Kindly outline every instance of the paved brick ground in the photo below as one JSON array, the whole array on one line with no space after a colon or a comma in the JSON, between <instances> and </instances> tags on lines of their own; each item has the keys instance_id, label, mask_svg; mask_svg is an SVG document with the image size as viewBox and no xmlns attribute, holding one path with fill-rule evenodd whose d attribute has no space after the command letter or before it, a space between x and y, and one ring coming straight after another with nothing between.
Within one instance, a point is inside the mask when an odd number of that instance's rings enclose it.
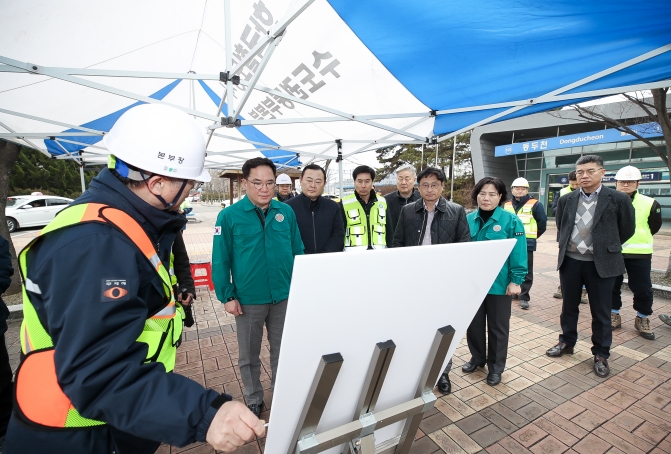
<instances>
[{"instance_id":1,"label":"paved brick ground","mask_svg":"<svg viewBox=\"0 0 671 454\"><path fill-rule=\"evenodd\" d=\"M592 371L590 316L588 306L583 305L579 326L580 338L574 355L553 359L545 357L545 350L555 344L559 333L561 301L551 297L557 286L555 229L550 229L540 240L535 259L535 280L531 295L531 310L523 311L513 302L509 354L501 385L492 388L485 383L486 373L482 370L466 376L460 366L471 358L464 338L455 353L452 377L453 391L451 395L440 397L434 409L425 416L411 452L418 454L445 452L534 453L671 453L671 328L664 325L655 317L651 319L657 338L653 342L640 337L633 327L635 313L628 303L622 310L623 328L614 333L609 377L600 380ZM178 352L176 371L220 392L227 392L242 401L241 385L237 363L238 353L234 318L228 315L213 294L200 287L195 312L196 325L185 331L183 343ZM213 225L217 209L197 206L196 210L203 222L189 225L186 231L186 243L192 258L206 259L210 256ZM655 240L654 268L666 268L671 247L671 237L658 236ZM196 444L181 448L162 446L157 452L163 454L184 452L190 454L214 452L208 445ZM10 357L15 365L18 360L18 322L12 322L7 335ZM269 355L266 342L262 355L264 386L269 387ZM264 439L248 443L239 452L249 454L263 452ZM656 298L653 309L656 313L671 313L671 301ZM272 396L268 389L265 403L270 409ZM631 301L631 293L625 293L625 301Z\"/></svg>"}]
</instances>

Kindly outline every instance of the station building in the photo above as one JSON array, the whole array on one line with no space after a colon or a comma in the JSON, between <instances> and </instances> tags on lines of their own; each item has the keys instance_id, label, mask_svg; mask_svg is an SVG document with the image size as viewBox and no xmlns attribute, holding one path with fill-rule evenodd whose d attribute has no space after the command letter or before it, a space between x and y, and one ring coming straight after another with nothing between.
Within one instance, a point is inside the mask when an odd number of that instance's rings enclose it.
<instances>
[{"instance_id":1,"label":"station building","mask_svg":"<svg viewBox=\"0 0 671 454\"><path fill-rule=\"evenodd\" d=\"M614 188L614 175L622 166L631 165L640 168L643 178L639 190L643 194L654 197L662 207L663 220L671 221L671 190L668 167L656 153L646 143L602 123L588 122L578 116L574 109L540 113L478 127L473 130L471 137L472 158L475 181L485 176L493 176L501 178L509 186L516 177L525 177L529 182L531 195L541 201L547 209L548 216L552 217L551 206L561 189L568 185L568 173L575 168L575 163L581 155L599 155L603 159L606 172L603 183ZM635 119L644 117L642 110L630 101L599 105L598 110L613 118ZM639 133L663 148L664 142L661 130L656 123L636 125ZM671 106L671 97L667 101Z\"/></svg>"}]
</instances>

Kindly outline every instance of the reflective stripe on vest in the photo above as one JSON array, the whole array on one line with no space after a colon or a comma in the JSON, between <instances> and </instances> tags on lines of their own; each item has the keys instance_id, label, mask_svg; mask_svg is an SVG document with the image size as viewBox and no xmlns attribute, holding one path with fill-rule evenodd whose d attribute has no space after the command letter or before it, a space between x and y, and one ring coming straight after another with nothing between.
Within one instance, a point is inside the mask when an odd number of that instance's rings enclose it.
<instances>
[{"instance_id":1,"label":"reflective stripe on vest","mask_svg":"<svg viewBox=\"0 0 671 454\"><path fill-rule=\"evenodd\" d=\"M345 250L349 250L352 248L357 248L368 249L368 234L370 228L372 247L375 249L386 248L386 216L387 206L386 201L383 197L377 196L376 202L372 204L369 214L369 226L366 222L366 214L361 204L354 193L343 198L342 202L346 217L347 223L344 242Z\"/></svg>"},{"instance_id":2,"label":"reflective stripe on vest","mask_svg":"<svg viewBox=\"0 0 671 454\"><path fill-rule=\"evenodd\" d=\"M520 210L516 213L511 201L507 201L504 206L504 210L516 215L522 222L525 230L526 238L532 239L536 239L538 230L536 221L533 215L533 207L538 201L534 199L529 199L520 209Z\"/></svg>"},{"instance_id":3,"label":"reflective stripe on vest","mask_svg":"<svg viewBox=\"0 0 671 454\"><path fill-rule=\"evenodd\" d=\"M183 315L177 310L169 274L159 258L152 242L140 225L131 217L120 210L103 205L90 203L72 206L61 211L19 255L19 267L24 281L23 292L24 319L21 326L20 337L22 351L26 355L17 372L15 386L16 409L25 421L41 426L56 428L84 428L101 425L106 423L82 417L58 385L54 359L55 350L52 338L41 323L27 291L41 294L41 290L28 276L27 254L30 248L51 232L82 223L94 222L110 224L125 234L146 257L162 280L167 304L161 311L145 321L143 331L136 341L148 344L148 352L145 362L161 362L169 373L174 368L177 342L181 336Z\"/></svg>"},{"instance_id":4,"label":"reflective stripe on vest","mask_svg":"<svg viewBox=\"0 0 671 454\"><path fill-rule=\"evenodd\" d=\"M174 287L178 283L176 275L174 269L174 255L171 251L170 258L170 265L169 272L171 283Z\"/></svg>"},{"instance_id":5,"label":"reflective stripe on vest","mask_svg":"<svg viewBox=\"0 0 671 454\"><path fill-rule=\"evenodd\" d=\"M622 246L622 254L653 254L653 237L648 224L649 215L655 200L653 198L637 193L632 201L635 211L635 219L636 229L634 235L625 242Z\"/></svg>"}]
</instances>

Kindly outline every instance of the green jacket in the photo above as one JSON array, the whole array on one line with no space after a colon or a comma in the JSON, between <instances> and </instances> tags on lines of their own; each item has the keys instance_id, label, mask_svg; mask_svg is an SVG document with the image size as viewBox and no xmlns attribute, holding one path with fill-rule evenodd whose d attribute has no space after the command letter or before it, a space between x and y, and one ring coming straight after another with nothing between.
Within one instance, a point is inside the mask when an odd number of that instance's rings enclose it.
<instances>
[{"instance_id":1,"label":"green jacket","mask_svg":"<svg viewBox=\"0 0 671 454\"><path fill-rule=\"evenodd\" d=\"M515 238L517 242L490 289L488 294L499 295L505 295L507 287L511 282L519 285L523 282L528 270L527 246L524 226L517 216L505 211L501 207L497 207L488 221L483 225L483 220L479 215L479 209L467 215L467 219L470 229L471 241L483 241Z\"/></svg>"},{"instance_id":2,"label":"green jacket","mask_svg":"<svg viewBox=\"0 0 671 454\"><path fill-rule=\"evenodd\" d=\"M274 304L288 298L295 255L302 255L304 249L294 212L290 206L272 199L264 220L263 210L254 206L246 196L242 200L221 211L216 221L213 242L212 273L217 299L225 304L232 296L242 304Z\"/></svg>"}]
</instances>

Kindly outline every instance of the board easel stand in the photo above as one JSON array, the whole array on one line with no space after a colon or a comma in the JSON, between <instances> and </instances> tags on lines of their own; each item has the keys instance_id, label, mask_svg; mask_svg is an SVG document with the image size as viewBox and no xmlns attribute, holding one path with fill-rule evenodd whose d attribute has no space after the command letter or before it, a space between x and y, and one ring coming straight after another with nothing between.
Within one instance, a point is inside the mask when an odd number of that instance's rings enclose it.
<instances>
[{"instance_id":1,"label":"board easel stand","mask_svg":"<svg viewBox=\"0 0 671 454\"><path fill-rule=\"evenodd\" d=\"M378 454L408 454L413 443L424 413L433 407L437 399L432 390L440 374L455 332L451 325L438 329L432 344L413 399L385 410L375 411L377 401L396 347L392 340L376 344L369 368L367 372L352 422L320 433L316 433L317 427L321 418L343 362L341 353L323 355L311 386L289 447L288 454L315 454L340 445L346 444L342 454ZM375 446L374 431L404 420L405 424L401 435Z\"/></svg>"}]
</instances>

